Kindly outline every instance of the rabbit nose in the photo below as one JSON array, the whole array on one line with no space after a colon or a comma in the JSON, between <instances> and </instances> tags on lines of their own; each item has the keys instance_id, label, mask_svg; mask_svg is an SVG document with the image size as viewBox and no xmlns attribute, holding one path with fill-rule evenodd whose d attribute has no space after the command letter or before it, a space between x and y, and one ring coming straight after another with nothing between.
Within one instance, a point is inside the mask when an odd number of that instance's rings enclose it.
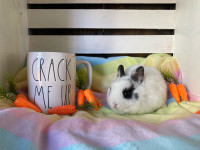
<instances>
[{"instance_id":1,"label":"rabbit nose","mask_svg":"<svg viewBox=\"0 0 200 150\"><path fill-rule=\"evenodd\" d=\"M118 104L114 103L113 104L114 108L117 108Z\"/></svg>"}]
</instances>

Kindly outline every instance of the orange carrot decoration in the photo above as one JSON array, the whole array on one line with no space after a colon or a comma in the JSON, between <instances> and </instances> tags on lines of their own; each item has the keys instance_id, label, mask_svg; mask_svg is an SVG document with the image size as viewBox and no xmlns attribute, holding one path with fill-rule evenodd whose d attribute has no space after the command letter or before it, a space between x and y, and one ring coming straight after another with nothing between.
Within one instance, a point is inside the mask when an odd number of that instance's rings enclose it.
<instances>
[{"instance_id":1,"label":"orange carrot decoration","mask_svg":"<svg viewBox=\"0 0 200 150\"><path fill-rule=\"evenodd\" d=\"M84 90L79 90L77 96L77 100L78 106L83 106L84 104L84 98L85 100L84 94Z\"/></svg>"},{"instance_id":2,"label":"orange carrot decoration","mask_svg":"<svg viewBox=\"0 0 200 150\"><path fill-rule=\"evenodd\" d=\"M48 111L49 114L54 114L63 115L72 114L76 112L75 106L73 105L63 105L65 106L61 106L50 109Z\"/></svg>"},{"instance_id":3,"label":"orange carrot decoration","mask_svg":"<svg viewBox=\"0 0 200 150\"><path fill-rule=\"evenodd\" d=\"M188 100L187 96L187 92L185 86L182 84L178 84L177 87L179 93L181 98L183 101L187 101Z\"/></svg>"},{"instance_id":4,"label":"orange carrot decoration","mask_svg":"<svg viewBox=\"0 0 200 150\"><path fill-rule=\"evenodd\" d=\"M199 109L196 113L195 111L195 114L200 114L200 110Z\"/></svg>"},{"instance_id":5,"label":"orange carrot decoration","mask_svg":"<svg viewBox=\"0 0 200 150\"><path fill-rule=\"evenodd\" d=\"M20 93L21 94L17 94L15 99L19 97L21 97L25 99L26 99L28 98L24 95Z\"/></svg>"},{"instance_id":6,"label":"orange carrot decoration","mask_svg":"<svg viewBox=\"0 0 200 150\"><path fill-rule=\"evenodd\" d=\"M15 99L14 104L15 106L20 107L24 107L29 108L41 113L42 112L39 107L36 106L30 102L29 102L25 96L23 97L24 96L19 96Z\"/></svg>"},{"instance_id":7,"label":"orange carrot decoration","mask_svg":"<svg viewBox=\"0 0 200 150\"><path fill-rule=\"evenodd\" d=\"M97 110L98 110L98 106L96 100L97 100L95 96L92 94L91 90L87 89L85 90L84 91L84 95L90 104L91 103L94 107L95 105L94 109Z\"/></svg>"},{"instance_id":8,"label":"orange carrot decoration","mask_svg":"<svg viewBox=\"0 0 200 150\"><path fill-rule=\"evenodd\" d=\"M180 101L180 96L182 100L182 101L186 101L188 100L187 96L187 92L185 86L183 84L179 84L177 80L174 76L170 71L165 72L161 71L162 74L166 82L170 83L169 84L168 86L171 93L175 100L179 103ZM177 85L177 86L175 85L176 83Z\"/></svg>"},{"instance_id":9,"label":"orange carrot decoration","mask_svg":"<svg viewBox=\"0 0 200 150\"><path fill-rule=\"evenodd\" d=\"M180 102L180 98L178 90L175 84L174 83L170 83L168 86L171 93L175 100L179 103Z\"/></svg>"}]
</instances>

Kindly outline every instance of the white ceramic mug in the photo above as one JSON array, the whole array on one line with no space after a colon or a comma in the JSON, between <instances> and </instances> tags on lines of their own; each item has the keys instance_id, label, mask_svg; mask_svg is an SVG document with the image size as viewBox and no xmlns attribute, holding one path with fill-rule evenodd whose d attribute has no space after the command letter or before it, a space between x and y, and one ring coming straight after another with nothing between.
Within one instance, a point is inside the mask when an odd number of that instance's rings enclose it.
<instances>
[{"instance_id":1,"label":"white ceramic mug","mask_svg":"<svg viewBox=\"0 0 200 150\"><path fill-rule=\"evenodd\" d=\"M71 104L71 105L75 105L75 99L76 79L76 65L81 64L86 64L88 71L88 81L87 88L91 88L92 76L92 68L89 62L85 61L76 61L75 54L70 53L52 52L28 52L28 59L27 63L28 71L27 70L28 77L28 88L29 100L37 105L41 109L43 113L47 113L50 108Z\"/></svg>"}]
</instances>

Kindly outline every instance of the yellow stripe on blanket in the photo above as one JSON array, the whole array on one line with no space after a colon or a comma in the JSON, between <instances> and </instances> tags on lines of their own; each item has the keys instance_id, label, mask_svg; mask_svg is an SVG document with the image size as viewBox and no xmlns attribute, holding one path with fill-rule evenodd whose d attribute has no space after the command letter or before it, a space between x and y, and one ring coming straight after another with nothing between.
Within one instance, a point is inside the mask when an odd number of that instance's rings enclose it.
<instances>
[{"instance_id":1,"label":"yellow stripe on blanket","mask_svg":"<svg viewBox=\"0 0 200 150\"><path fill-rule=\"evenodd\" d=\"M200 101L195 101L197 102L180 102L179 104L175 102L170 103L167 108L167 106L165 106L163 107L154 112L146 114L134 115L126 115L128 114L123 115L119 115L114 112L110 109L106 108L105 107L96 112L91 112L92 115L97 117L102 116L119 120L135 120L143 122L155 124L159 124L172 119L179 119L186 118L190 116L200 109Z\"/></svg>"}]
</instances>

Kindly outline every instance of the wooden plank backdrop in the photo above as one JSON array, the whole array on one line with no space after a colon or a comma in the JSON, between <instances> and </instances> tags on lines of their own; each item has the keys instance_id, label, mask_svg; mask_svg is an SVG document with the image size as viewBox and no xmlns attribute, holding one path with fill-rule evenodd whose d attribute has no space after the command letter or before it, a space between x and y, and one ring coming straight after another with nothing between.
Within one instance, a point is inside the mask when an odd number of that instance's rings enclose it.
<instances>
[{"instance_id":1,"label":"wooden plank backdrop","mask_svg":"<svg viewBox=\"0 0 200 150\"><path fill-rule=\"evenodd\" d=\"M175 29L175 10L119 10L105 10L101 9L95 10L79 10L75 9L67 10L52 10L46 9L42 10L34 9L30 9L28 12L29 24L29 28L102 28L115 29L113 28L122 29Z\"/></svg>"},{"instance_id":2,"label":"wooden plank backdrop","mask_svg":"<svg viewBox=\"0 0 200 150\"><path fill-rule=\"evenodd\" d=\"M142 5L138 5L138 1L128 0L120 1L114 0L110 1L106 0L102 1L78 0L73 1L67 0L60 1L40 0L35 0L33 1L29 0L28 19L30 47L30 51L54 51L69 52L79 54L118 54L151 53L173 53L173 47L176 11L174 7L170 7L176 2L171 0L166 1L156 0L148 0L148 2L144 0L139 1ZM129 7L125 4L130 4Z\"/></svg>"},{"instance_id":3,"label":"wooden plank backdrop","mask_svg":"<svg viewBox=\"0 0 200 150\"><path fill-rule=\"evenodd\" d=\"M30 50L33 51L59 51L64 52L68 50L67 52L74 53L86 53L99 54L97 53L103 54L108 53L106 54L119 53L172 53L172 51L173 35L135 35L130 36L30 36Z\"/></svg>"}]
</instances>

